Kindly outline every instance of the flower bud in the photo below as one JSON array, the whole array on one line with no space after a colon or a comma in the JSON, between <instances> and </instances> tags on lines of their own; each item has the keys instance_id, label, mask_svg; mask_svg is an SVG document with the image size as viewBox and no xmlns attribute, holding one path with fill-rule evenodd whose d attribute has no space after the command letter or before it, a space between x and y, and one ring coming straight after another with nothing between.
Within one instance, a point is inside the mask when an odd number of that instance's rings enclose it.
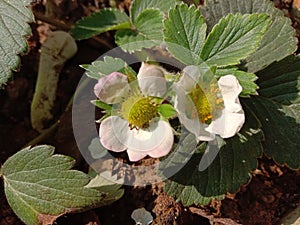
<instances>
[{"instance_id":1,"label":"flower bud","mask_svg":"<svg viewBox=\"0 0 300 225\"><path fill-rule=\"evenodd\" d=\"M166 93L167 89L166 81L164 75L163 69L158 66L149 64L143 62L141 66L137 76L139 84L139 86L143 94L149 96L154 96L161 97Z\"/></svg>"}]
</instances>

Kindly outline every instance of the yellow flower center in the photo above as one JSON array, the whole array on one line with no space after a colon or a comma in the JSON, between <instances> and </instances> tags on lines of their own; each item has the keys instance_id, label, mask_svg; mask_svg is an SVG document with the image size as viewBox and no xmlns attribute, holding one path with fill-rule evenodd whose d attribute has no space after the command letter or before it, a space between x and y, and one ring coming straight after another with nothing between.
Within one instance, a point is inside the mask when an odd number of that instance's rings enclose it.
<instances>
[{"instance_id":1,"label":"yellow flower center","mask_svg":"<svg viewBox=\"0 0 300 225\"><path fill-rule=\"evenodd\" d=\"M124 119L125 119L129 122L130 126L131 129L136 128L136 129L148 127L151 120L152 119L158 115L158 107L153 101L153 97L146 97L142 96L138 95L140 96L131 96L124 101L121 106L121 113Z\"/></svg>"},{"instance_id":2,"label":"yellow flower center","mask_svg":"<svg viewBox=\"0 0 300 225\"><path fill-rule=\"evenodd\" d=\"M218 111L222 110L223 106L223 99L222 99L218 85L215 83L211 83L208 91L203 91L198 84L196 86L189 94L195 106L195 110L191 113L191 118L195 118L197 115L201 123L210 124L214 118L218 116Z\"/></svg>"}]
</instances>

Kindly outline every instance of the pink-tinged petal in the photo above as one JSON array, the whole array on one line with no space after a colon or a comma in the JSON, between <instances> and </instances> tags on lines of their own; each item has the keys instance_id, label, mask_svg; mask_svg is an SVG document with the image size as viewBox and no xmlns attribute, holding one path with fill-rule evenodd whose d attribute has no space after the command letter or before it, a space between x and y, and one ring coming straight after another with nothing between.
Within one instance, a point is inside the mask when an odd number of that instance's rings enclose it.
<instances>
[{"instance_id":1,"label":"pink-tinged petal","mask_svg":"<svg viewBox=\"0 0 300 225\"><path fill-rule=\"evenodd\" d=\"M115 116L110 116L102 121L100 125L99 132L99 134L100 140L103 146L108 149L115 152L121 152L127 149L127 147L123 144L124 140L120 139L120 132L125 131L123 130L129 129L129 126L127 122L119 117Z\"/></svg>"},{"instance_id":2,"label":"pink-tinged petal","mask_svg":"<svg viewBox=\"0 0 300 225\"><path fill-rule=\"evenodd\" d=\"M170 137L171 133L170 126L167 122L160 120L159 121L158 118L153 121L151 121L148 128L136 130L137 129L128 130L127 134L126 135L127 138L124 143L127 147L129 149L133 151L146 153L146 154L154 150L163 144L164 141L169 140L170 142ZM172 135L173 137L173 132Z\"/></svg>"},{"instance_id":3,"label":"pink-tinged petal","mask_svg":"<svg viewBox=\"0 0 300 225\"><path fill-rule=\"evenodd\" d=\"M147 156L148 155L152 157L157 158L162 157L168 154L172 148L174 139L172 128L169 123L161 120L159 120L156 124L149 127L149 132L146 133L145 131L137 133L134 140L131 138L132 144L127 150L130 161L137 161ZM150 141L147 145L146 142L138 142L141 140L151 140L151 146Z\"/></svg>"},{"instance_id":4,"label":"pink-tinged petal","mask_svg":"<svg viewBox=\"0 0 300 225\"><path fill-rule=\"evenodd\" d=\"M157 158L162 157L168 154L172 148L174 140L174 138L172 128L169 123L161 120L158 124L158 126L157 124L158 128L153 131L154 132L159 132L160 128L159 127L163 127L164 127L165 132L161 134L161 133L156 137L160 137L160 139L156 140L152 140L160 144L152 150L148 152L148 155L154 158Z\"/></svg>"},{"instance_id":5,"label":"pink-tinged petal","mask_svg":"<svg viewBox=\"0 0 300 225\"><path fill-rule=\"evenodd\" d=\"M128 156L130 161L135 162L140 160L147 156L147 153L141 152L133 151L129 149L127 151Z\"/></svg>"},{"instance_id":6,"label":"pink-tinged petal","mask_svg":"<svg viewBox=\"0 0 300 225\"><path fill-rule=\"evenodd\" d=\"M143 62L137 75L138 81L139 86L143 94L150 96L162 97L166 92L167 90L167 86L166 81L164 76L164 72L162 68L158 66L149 64Z\"/></svg>"},{"instance_id":7,"label":"pink-tinged petal","mask_svg":"<svg viewBox=\"0 0 300 225\"><path fill-rule=\"evenodd\" d=\"M223 138L228 138L234 136L240 130L243 125L245 121L245 117L244 112L238 98L239 95L242 90L242 88L235 77L232 75L228 75L220 78L218 82L223 99L224 103L224 108L217 119L213 120L212 122L206 130L212 133L219 134Z\"/></svg>"},{"instance_id":8,"label":"pink-tinged petal","mask_svg":"<svg viewBox=\"0 0 300 225\"><path fill-rule=\"evenodd\" d=\"M114 72L110 74L99 79L97 84L94 87L94 92L97 97L102 101L106 103L111 104L117 103L121 101L121 99L129 93L129 86L127 78L127 76L121 73L117 72Z\"/></svg>"}]
</instances>

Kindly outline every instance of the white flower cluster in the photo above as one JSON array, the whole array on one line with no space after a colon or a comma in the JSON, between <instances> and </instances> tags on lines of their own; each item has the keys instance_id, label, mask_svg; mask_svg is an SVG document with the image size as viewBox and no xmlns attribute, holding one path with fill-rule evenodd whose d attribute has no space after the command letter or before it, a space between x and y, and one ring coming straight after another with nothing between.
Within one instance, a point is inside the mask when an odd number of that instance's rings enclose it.
<instances>
[{"instance_id":1,"label":"white flower cluster","mask_svg":"<svg viewBox=\"0 0 300 225\"><path fill-rule=\"evenodd\" d=\"M128 82L128 77L124 74L117 72L112 73L104 77L100 78L94 89L95 95L103 102L109 104L115 104L119 106L115 113L103 120L100 125L99 132L100 141L105 148L115 152L121 152L126 150L131 161L137 161L147 156L158 158L166 155L171 151L174 140L173 130L167 119L160 115L159 106L164 103L163 98L167 93L167 83L164 73L164 69L158 66L143 63L137 75L137 85L135 86ZM189 131L195 135L198 141L211 141L215 139L216 135L226 138L234 136L241 128L245 120L244 112L239 101L238 97L242 89L234 75L227 75L220 78L217 82L208 84L208 89L202 87L200 82L198 82L202 75L197 66L187 66L183 71L183 73L178 82L172 85L175 95L173 96L174 108L176 109L179 120Z\"/></svg>"}]
</instances>

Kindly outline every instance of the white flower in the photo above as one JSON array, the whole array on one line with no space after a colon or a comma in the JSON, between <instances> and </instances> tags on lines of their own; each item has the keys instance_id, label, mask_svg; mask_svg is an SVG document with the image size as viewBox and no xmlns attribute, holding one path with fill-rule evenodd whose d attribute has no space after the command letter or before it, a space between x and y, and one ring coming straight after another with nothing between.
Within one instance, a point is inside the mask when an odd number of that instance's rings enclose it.
<instances>
[{"instance_id":1,"label":"white flower","mask_svg":"<svg viewBox=\"0 0 300 225\"><path fill-rule=\"evenodd\" d=\"M154 66L143 63L138 74L138 85L141 91L138 93L129 89L132 84L128 84L127 76L123 74L115 72L105 77L101 78L95 86L94 91L97 97L105 103L118 103L120 106L117 114L111 116L103 120L100 125L99 132L100 141L105 148L115 152L127 151L130 161L137 161L148 155L152 157L157 158L167 155L171 150L174 140L172 128L169 123L159 118L157 101L155 103L155 97L162 97L166 91L166 81L163 72L158 66Z\"/></svg>"},{"instance_id":2,"label":"white flower","mask_svg":"<svg viewBox=\"0 0 300 225\"><path fill-rule=\"evenodd\" d=\"M219 79L214 87L214 83L209 84L210 88L201 87L198 82L201 76L205 76L205 74L201 74L197 66L189 66L183 69L183 75L175 86L174 88L176 92L174 108L178 111L180 121L190 132L194 133L199 141L211 141L215 139L215 135L219 135L223 138L229 138L235 135L240 130L244 123L245 119L244 112L240 103L238 97L242 89L235 76L229 75L224 76Z\"/></svg>"},{"instance_id":3,"label":"white flower","mask_svg":"<svg viewBox=\"0 0 300 225\"><path fill-rule=\"evenodd\" d=\"M126 150L129 157L130 161L137 161L143 158L148 155L152 157L157 158L167 155L171 149L173 142L173 136L172 129L169 123L162 120L154 120L149 123L149 127L146 129L130 129L128 121L125 120L118 116L111 116L104 120L100 125L99 134L102 145L106 148L115 152L120 152Z\"/></svg>"}]
</instances>

